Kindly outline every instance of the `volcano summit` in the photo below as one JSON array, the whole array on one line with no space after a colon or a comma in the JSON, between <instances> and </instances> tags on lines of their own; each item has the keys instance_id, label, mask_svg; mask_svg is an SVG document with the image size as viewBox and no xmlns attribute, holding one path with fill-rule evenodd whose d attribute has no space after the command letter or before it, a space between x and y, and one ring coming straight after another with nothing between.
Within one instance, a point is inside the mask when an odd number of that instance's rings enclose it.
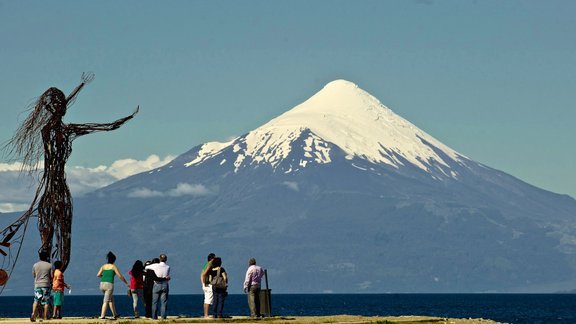
<instances>
[{"instance_id":1,"label":"volcano summit","mask_svg":"<svg viewBox=\"0 0 576 324\"><path fill-rule=\"evenodd\" d=\"M447 165L440 156L431 148L430 144L441 150L443 155L453 160L459 160L458 154L391 111L375 98L352 83L344 80L337 80L326 85L323 89L308 100L243 137L225 145L235 145L238 156L234 163L237 169L247 165L265 163L271 165L274 169L289 156L293 150L303 150L307 152L302 160L298 161L288 169L280 169L287 173L304 168L308 163L326 164L331 162L329 146L335 146L345 152L348 160L359 158L375 164L385 164L398 168L408 163L433 173L434 164ZM201 163L204 158L213 156L215 152L220 152L223 146L215 142L205 145L197 158L190 162L188 166ZM300 147L294 147L293 142L303 138L305 145ZM309 136L305 139L301 136L307 132Z\"/></svg>"}]
</instances>

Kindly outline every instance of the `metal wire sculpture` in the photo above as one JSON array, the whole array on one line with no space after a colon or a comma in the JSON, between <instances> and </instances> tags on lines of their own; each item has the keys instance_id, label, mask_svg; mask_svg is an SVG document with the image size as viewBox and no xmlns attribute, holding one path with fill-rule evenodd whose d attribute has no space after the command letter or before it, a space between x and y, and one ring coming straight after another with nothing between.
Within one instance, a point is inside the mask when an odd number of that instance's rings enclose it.
<instances>
[{"instance_id":1,"label":"metal wire sculpture","mask_svg":"<svg viewBox=\"0 0 576 324\"><path fill-rule=\"evenodd\" d=\"M66 97L62 91L53 87L45 91L31 108L31 113L4 147L8 154L23 161L23 172L28 165L28 172L31 176L37 172L43 155L43 171L37 190L30 207L21 217L0 232L0 253L3 259L2 268L7 264L10 275L14 267L18 257L30 217L37 216L41 243L40 251L48 251L52 259L58 259L62 261L62 272L66 269L70 261L71 248L72 212L72 197L66 180L65 165L72 151L72 143L77 137L99 131L109 131L117 129L134 117L139 110L139 105L131 115L109 123L64 124L62 118L82 88L94 78L94 74L85 72L82 76L82 82ZM11 253L14 248L15 254Z\"/></svg>"}]
</instances>

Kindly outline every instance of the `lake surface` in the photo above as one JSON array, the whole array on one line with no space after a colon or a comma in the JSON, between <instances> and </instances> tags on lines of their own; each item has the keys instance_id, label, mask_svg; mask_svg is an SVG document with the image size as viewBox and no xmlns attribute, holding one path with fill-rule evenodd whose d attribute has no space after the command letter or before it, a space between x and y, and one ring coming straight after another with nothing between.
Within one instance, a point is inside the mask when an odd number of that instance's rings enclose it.
<instances>
[{"instance_id":1,"label":"lake surface","mask_svg":"<svg viewBox=\"0 0 576 324\"><path fill-rule=\"evenodd\" d=\"M576 323L576 294L271 294L272 314L280 316L312 316L346 314L352 315L383 316L418 315L460 318L485 318L507 323ZM63 307L63 316L98 316L103 296L84 296L66 295ZM203 295L197 295L171 295L169 301L169 315L202 316ZM32 297L1 296L0 301L0 317L30 317ZM229 315L249 315L246 299L246 295L229 295L225 304L225 313ZM132 316L131 299L125 295L115 295L116 305L120 316Z\"/></svg>"}]
</instances>

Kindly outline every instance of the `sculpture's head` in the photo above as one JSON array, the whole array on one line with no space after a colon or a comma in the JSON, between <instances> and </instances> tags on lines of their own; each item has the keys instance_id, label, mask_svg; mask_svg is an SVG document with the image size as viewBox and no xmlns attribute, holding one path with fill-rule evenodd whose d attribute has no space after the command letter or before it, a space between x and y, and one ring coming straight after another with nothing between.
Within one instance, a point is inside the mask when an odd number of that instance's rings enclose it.
<instances>
[{"instance_id":1,"label":"sculpture's head","mask_svg":"<svg viewBox=\"0 0 576 324\"><path fill-rule=\"evenodd\" d=\"M51 87L43 93L40 99L41 103L43 107L54 115L61 117L65 115L66 111L66 103L67 105L65 94L60 90L54 87Z\"/></svg>"},{"instance_id":2,"label":"sculpture's head","mask_svg":"<svg viewBox=\"0 0 576 324\"><path fill-rule=\"evenodd\" d=\"M44 146L42 134L43 130L47 127L54 127L55 124L62 123L62 119L66 112L69 103L66 97L62 91L54 87L47 89L31 106L29 116L22 123L6 146L10 150L8 154L18 161L22 161L23 165L22 170L26 169L31 176L38 170L39 162L44 156Z\"/></svg>"}]
</instances>

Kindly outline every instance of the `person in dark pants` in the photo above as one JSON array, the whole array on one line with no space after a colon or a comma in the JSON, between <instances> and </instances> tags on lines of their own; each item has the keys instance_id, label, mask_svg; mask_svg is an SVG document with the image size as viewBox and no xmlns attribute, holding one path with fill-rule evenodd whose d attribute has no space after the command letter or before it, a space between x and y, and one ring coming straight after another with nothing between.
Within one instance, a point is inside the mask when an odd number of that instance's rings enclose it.
<instances>
[{"instance_id":1,"label":"person in dark pants","mask_svg":"<svg viewBox=\"0 0 576 324\"><path fill-rule=\"evenodd\" d=\"M144 281L144 286L143 293L144 297L145 313L145 318L152 318L152 291L154 283L154 271L150 269L144 271L145 276ZM155 262L159 264L159 259L155 259L151 261L146 261L145 267Z\"/></svg>"},{"instance_id":2,"label":"person in dark pants","mask_svg":"<svg viewBox=\"0 0 576 324\"><path fill-rule=\"evenodd\" d=\"M165 278L158 278L155 273L153 269L146 269L149 265L154 264L160 263L160 258L155 258L151 261L146 261L145 266L144 277L145 275L144 282L144 292L145 318L152 318L153 291L154 283L155 281L159 282L164 281L169 279Z\"/></svg>"},{"instance_id":3,"label":"person in dark pants","mask_svg":"<svg viewBox=\"0 0 576 324\"><path fill-rule=\"evenodd\" d=\"M246 273L244 284L244 292L248 294L248 303L250 311L250 318L257 318L261 317L260 310L260 300L261 280L264 275L264 271L261 267L256 265L256 260L253 258L249 258L249 266Z\"/></svg>"},{"instance_id":4,"label":"person in dark pants","mask_svg":"<svg viewBox=\"0 0 576 324\"><path fill-rule=\"evenodd\" d=\"M228 279L226 271L222 266L222 261L220 257L215 257L212 261L212 269L210 270L209 277L211 284L212 282L213 296L213 313L215 318L223 318L223 311L225 299L228 295L227 290L227 285ZM220 279L215 279L220 276Z\"/></svg>"}]
</instances>

